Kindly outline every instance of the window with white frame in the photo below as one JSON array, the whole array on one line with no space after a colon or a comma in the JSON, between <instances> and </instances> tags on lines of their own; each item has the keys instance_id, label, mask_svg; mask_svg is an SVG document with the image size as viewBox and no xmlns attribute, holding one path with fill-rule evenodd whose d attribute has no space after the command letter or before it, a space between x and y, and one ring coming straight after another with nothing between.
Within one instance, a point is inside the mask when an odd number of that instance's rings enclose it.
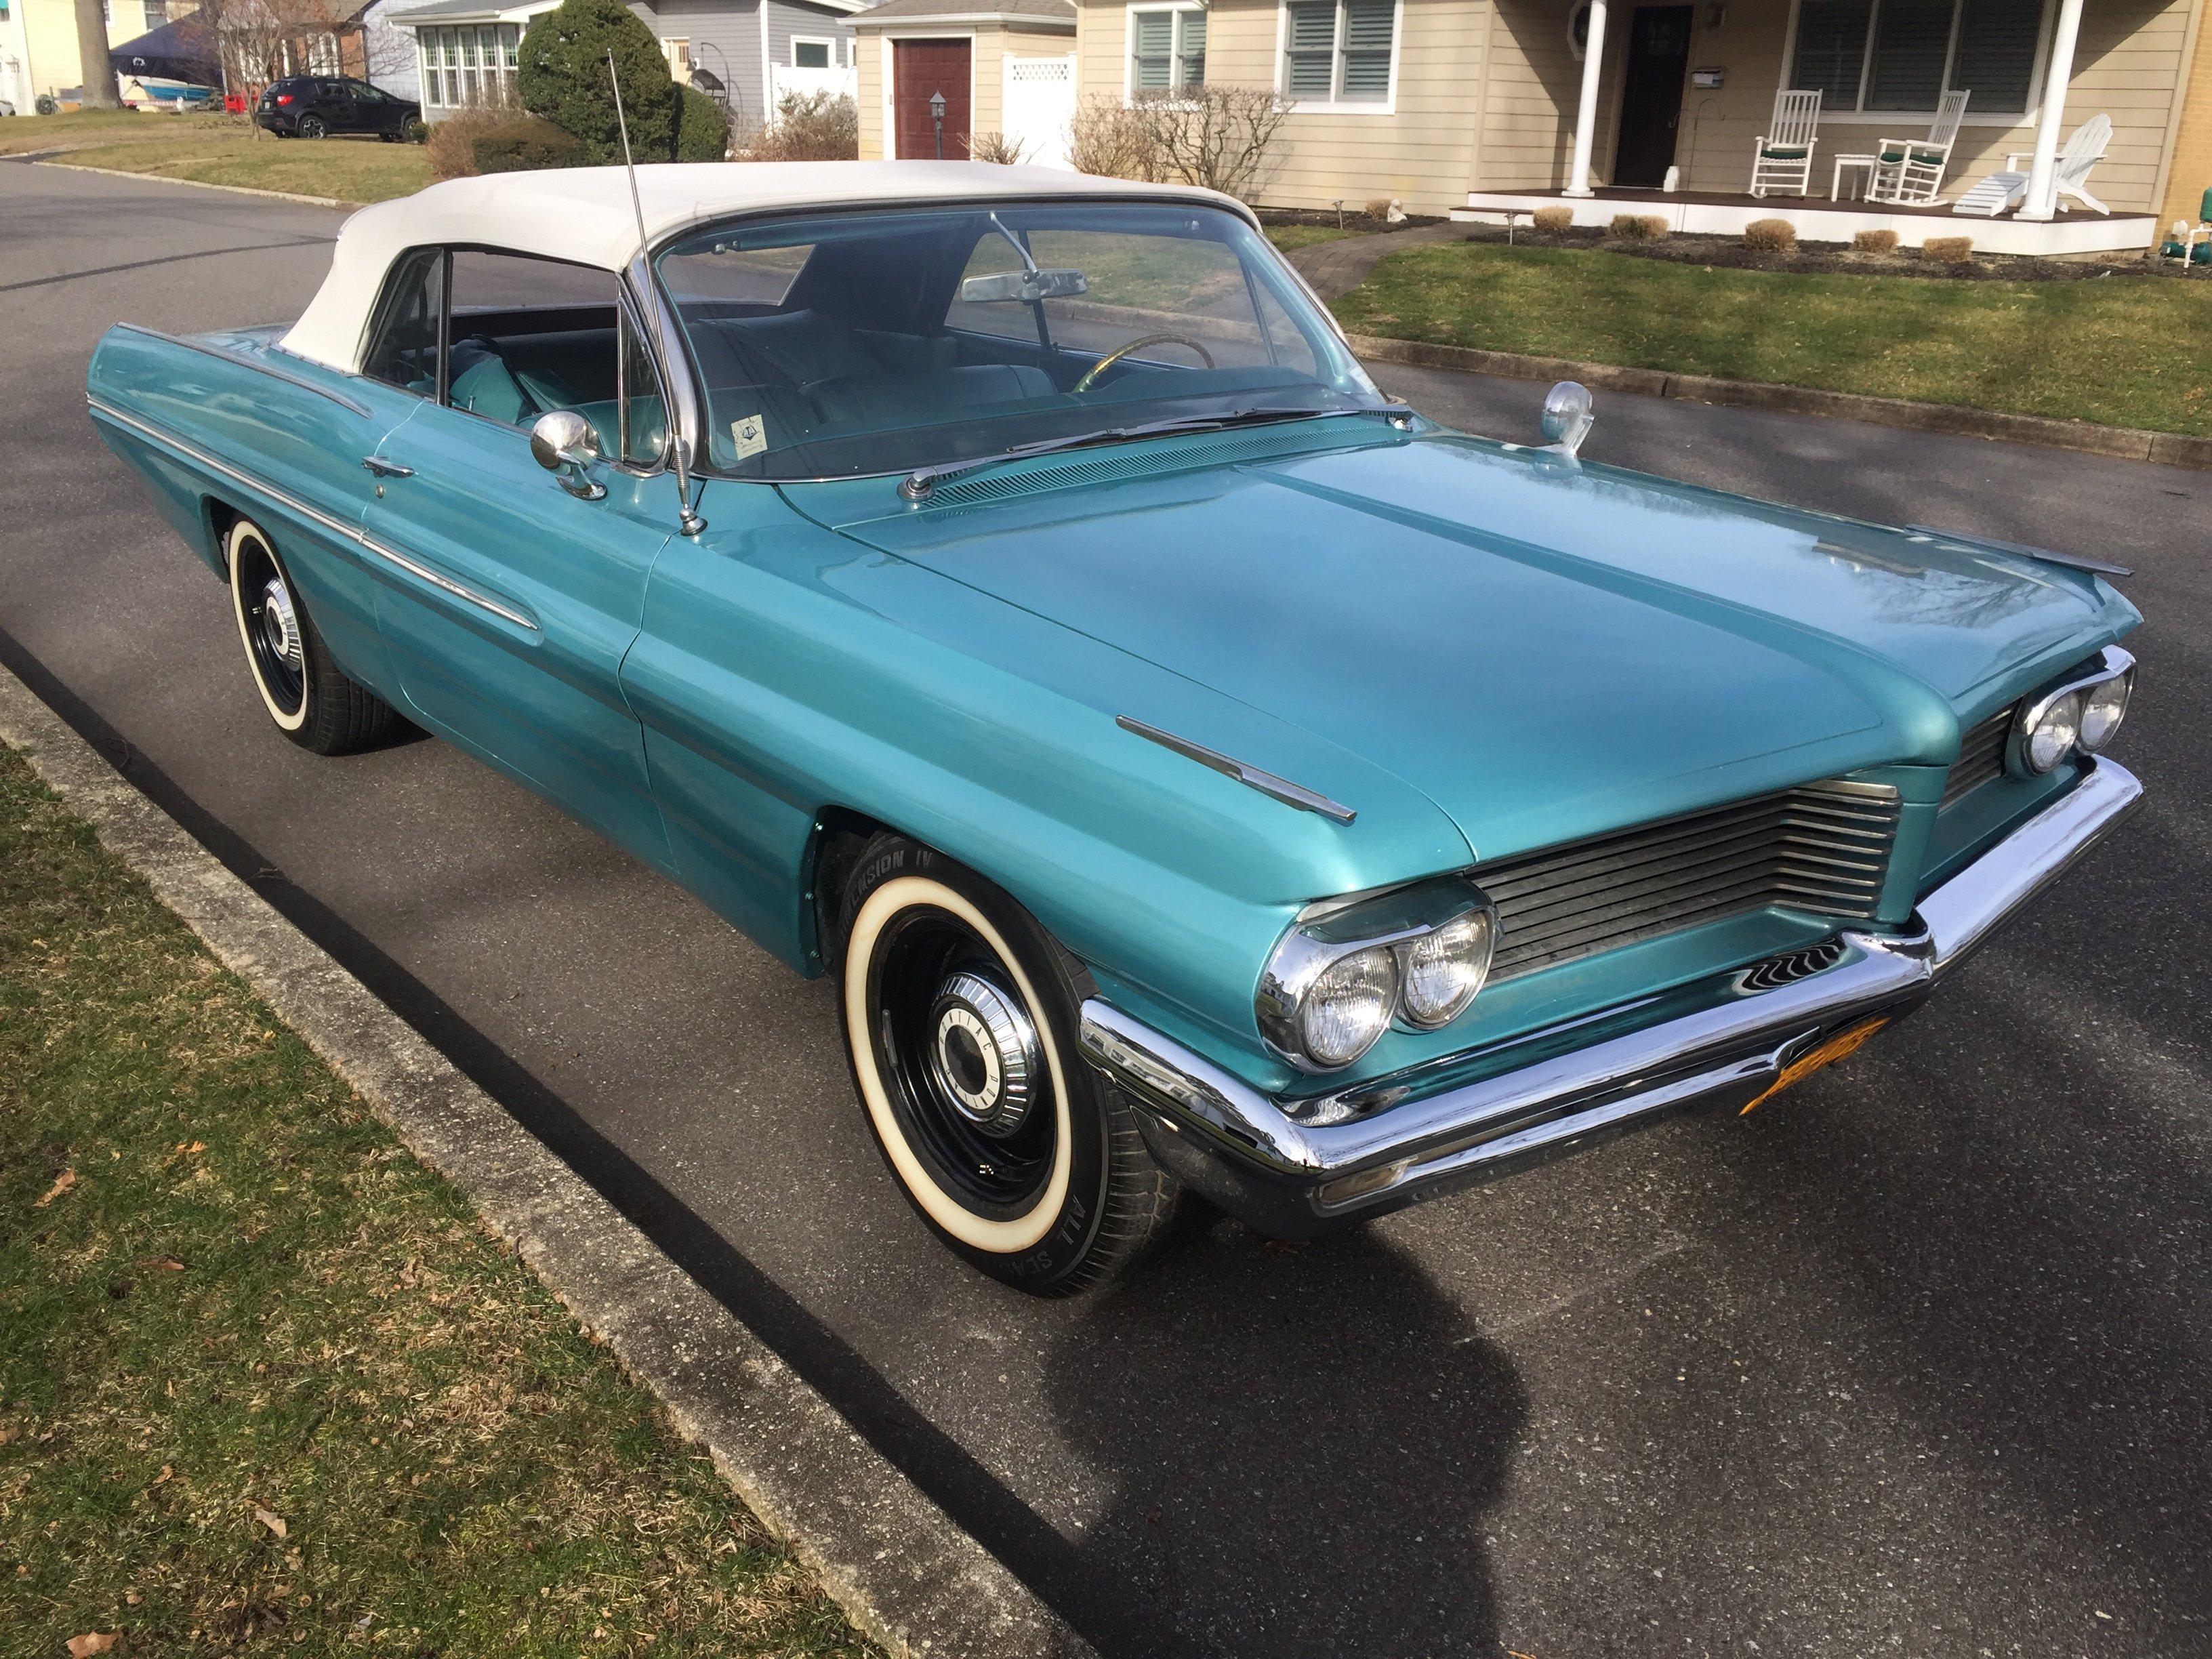
<instances>
[{"instance_id":1,"label":"window with white frame","mask_svg":"<svg viewBox=\"0 0 2212 1659\"><path fill-rule=\"evenodd\" d=\"M680 85L689 83L692 76L689 38L662 38L659 43L667 63L672 80Z\"/></svg>"},{"instance_id":2,"label":"window with white frame","mask_svg":"<svg viewBox=\"0 0 2212 1659\"><path fill-rule=\"evenodd\" d=\"M1390 97L1397 0L1287 0L1285 5L1283 93L1295 100L1309 102L1385 103Z\"/></svg>"},{"instance_id":3,"label":"window with white frame","mask_svg":"<svg viewBox=\"0 0 2212 1659\"><path fill-rule=\"evenodd\" d=\"M793 37L791 42L792 66L795 68L826 70L834 66L834 42L829 40Z\"/></svg>"},{"instance_id":4,"label":"window with white frame","mask_svg":"<svg viewBox=\"0 0 2212 1659\"><path fill-rule=\"evenodd\" d=\"M1201 86L1204 82L1207 14L1203 10L1186 7L1131 9L1130 15L1131 62L1128 83L1133 92L1160 91Z\"/></svg>"},{"instance_id":5,"label":"window with white frame","mask_svg":"<svg viewBox=\"0 0 2212 1659\"><path fill-rule=\"evenodd\" d=\"M514 24L422 27L416 30L424 102L447 108L484 103L498 104L514 101L521 27Z\"/></svg>"},{"instance_id":6,"label":"window with white frame","mask_svg":"<svg viewBox=\"0 0 2212 1659\"><path fill-rule=\"evenodd\" d=\"M2021 113L2030 108L2044 7L2021 0L1800 0L1790 86L1823 92L1823 112L1935 111L1946 90L1968 91L1972 114Z\"/></svg>"},{"instance_id":7,"label":"window with white frame","mask_svg":"<svg viewBox=\"0 0 2212 1659\"><path fill-rule=\"evenodd\" d=\"M143 0L143 13L146 31L149 32L164 26L168 21L167 0Z\"/></svg>"}]
</instances>

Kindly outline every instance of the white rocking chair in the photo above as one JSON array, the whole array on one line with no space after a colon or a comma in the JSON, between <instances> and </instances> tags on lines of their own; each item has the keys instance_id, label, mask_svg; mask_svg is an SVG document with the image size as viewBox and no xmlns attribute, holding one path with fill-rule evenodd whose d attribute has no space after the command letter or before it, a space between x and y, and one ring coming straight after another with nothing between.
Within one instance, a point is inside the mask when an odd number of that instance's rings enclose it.
<instances>
[{"instance_id":1,"label":"white rocking chair","mask_svg":"<svg viewBox=\"0 0 2212 1659\"><path fill-rule=\"evenodd\" d=\"M1783 90L1776 94L1770 132L1756 140L1754 165L1749 193L1756 198L1770 192L1809 197L1813 153L1816 141L1822 94L1819 90Z\"/></svg>"},{"instance_id":2,"label":"white rocking chair","mask_svg":"<svg viewBox=\"0 0 2212 1659\"><path fill-rule=\"evenodd\" d=\"M2085 185L2089 173L2102 159L2112 138L2112 125L2109 115L2100 113L2078 127L2057 157L2055 167L2056 198L2060 210L2064 210L2063 198L2069 196L2100 214L2109 214L2109 208L2088 192ZM2015 152L2007 155L2008 170L1991 173L1977 184L1952 209L1954 214L1994 217L2023 198L2031 174L2017 167L2020 161L2032 157L2032 152Z\"/></svg>"},{"instance_id":3,"label":"white rocking chair","mask_svg":"<svg viewBox=\"0 0 2212 1659\"><path fill-rule=\"evenodd\" d=\"M1898 204L1926 205L1936 204L1970 95L1969 91L1955 90L1942 94L1937 114L1924 141L1883 138L1877 146L1873 180L1868 193L1871 198Z\"/></svg>"}]
</instances>

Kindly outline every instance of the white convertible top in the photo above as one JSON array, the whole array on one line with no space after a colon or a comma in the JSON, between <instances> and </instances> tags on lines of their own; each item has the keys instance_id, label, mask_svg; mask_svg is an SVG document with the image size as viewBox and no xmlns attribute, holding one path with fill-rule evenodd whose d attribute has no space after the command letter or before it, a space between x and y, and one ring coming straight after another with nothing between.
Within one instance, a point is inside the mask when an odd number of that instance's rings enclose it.
<instances>
[{"instance_id":1,"label":"white convertible top","mask_svg":"<svg viewBox=\"0 0 2212 1659\"><path fill-rule=\"evenodd\" d=\"M287 351L349 373L357 373L369 316L392 259L410 247L445 245L489 246L620 271L639 253L637 222L623 168L609 167L520 172L450 180L356 213L343 226L329 272L313 301L281 342ZM647 243L653 246L693 223L757 210L1038 197L1184 197L1248 212L1231 198L1187 186L1140 184L1050 168L952 161L907 161L647 165L635 169Z\"/></svg>"}]
</instances>

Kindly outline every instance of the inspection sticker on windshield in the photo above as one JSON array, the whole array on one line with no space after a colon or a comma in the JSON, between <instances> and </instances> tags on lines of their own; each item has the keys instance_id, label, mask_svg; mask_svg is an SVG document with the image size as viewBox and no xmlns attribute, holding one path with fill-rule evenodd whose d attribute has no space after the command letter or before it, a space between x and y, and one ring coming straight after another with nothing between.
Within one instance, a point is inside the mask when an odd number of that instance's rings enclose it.
<instances>
[{"instance_id":1,"label":"inspection sticker on windshield","mask_svg":"<svg viewBox=\"0 0 2212 1659\"><path fill-rule=\"evenodd\" d=\"M730 429L734 446L735 459L741 460L763 451L767 446L763 417L755 413L731 421Z\"/></svg>"}]
</instances>

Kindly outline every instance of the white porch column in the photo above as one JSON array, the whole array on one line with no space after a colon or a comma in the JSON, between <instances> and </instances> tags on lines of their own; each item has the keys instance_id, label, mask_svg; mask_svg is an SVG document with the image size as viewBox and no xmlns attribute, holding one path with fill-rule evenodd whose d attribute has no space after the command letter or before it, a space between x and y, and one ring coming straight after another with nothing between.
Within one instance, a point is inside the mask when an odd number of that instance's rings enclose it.
<instances>
[{"instance_id":1,"label":"white porch column","mask_svg":"<svg viewBox=\"0 0 2212 1659\"><path fill-rule=\"evenodd\" d=\"M1607 15L1607 0L1589 0L1588 31L1583 63L1583 74L1569 178L1564 194L1571 198L1587 198L1594 194L1589 181L1589 170L1598 101ZM2069 0L2078 18L2081 0Z\"/></svg>"},{"instance_id":2,"label":"white porch column","mask_svg":"<svg viewBox=\"0 0 2212 1659\"><path fill-rule=\"evenodd\" d=\"M2051 47L2029 179L2022 204L2014 216L2019 220L2049 221L2056 215L2055 165L2084 0L2061 0Z\"/></svg>"}]
</instances>

